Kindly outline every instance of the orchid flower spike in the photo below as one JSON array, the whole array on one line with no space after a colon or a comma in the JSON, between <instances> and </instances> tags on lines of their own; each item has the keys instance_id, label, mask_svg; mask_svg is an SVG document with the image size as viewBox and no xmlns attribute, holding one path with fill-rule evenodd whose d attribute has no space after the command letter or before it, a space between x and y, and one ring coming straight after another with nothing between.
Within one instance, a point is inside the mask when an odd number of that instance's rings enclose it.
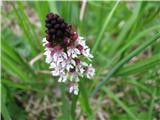
<instances>
[{"instance_id":1,"label":"orchid flower spike","mask_svg":"<svg viewBox=\"0 0 160 120\"><path fill-rule=\"evenodd\" d=\"M50 66L51 72L53 76L58 76L59 78L58 82L67 82L68 85L69 83L69 92L74 94L77 95L79 91L78 87L78 83L80 79L80 77L84 77L85 76L89 79L90 79L94 76L95 72L95 70L90 63L92 58L93 58L92 54L90 52L90 48L86 45L85 40L85 39L72 30L72 26L66 23L63 18L62 18L56 14L52 13L48 13L45 20L46 24L46 36L43 40L43 46L45 47L45 51L44 54L46 57L45 62L51 65ZM84 58L87 58L86 61L81 61L84 60Z\"/></svg>"}]
</instances>

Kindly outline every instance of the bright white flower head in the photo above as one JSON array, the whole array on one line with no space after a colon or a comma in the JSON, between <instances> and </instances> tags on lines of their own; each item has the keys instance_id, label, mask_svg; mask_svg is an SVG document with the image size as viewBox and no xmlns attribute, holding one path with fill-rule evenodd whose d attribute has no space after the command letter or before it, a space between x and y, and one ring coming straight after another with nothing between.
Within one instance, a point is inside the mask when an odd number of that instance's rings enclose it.
<instances>
[{"instance_id":1,"label":"bright white flower head","mask_svg":"<svg viewBox=\"0 0 160 120\"><path fill-rule=\"evenodd\" d=\"M71 32L70 28L68 26L64 27L65 26L66 23L59 19L59 16L57 19L57 15L50 13L47 16L46 22L47 30L47 34L46 38L43 39L43 46L45 46L45 50L44 54L46 57L46 63L50 64L50 69L52 69L51 72L53 76L59 76L58 82L67 82L69 85L69 92L74 94L77 95L79 91L78 86L78 82L80 81L80 77L84 77L85 76L90 79L94 76L95 72L95 70L92 66L92 64L87 65L89 64L87 62L91 62L91 60L93 57L90 52L90 48L87 46L84 38L79 36L76 32ZM56 26L55 24L52 29L52 20L57 20L56 22L61 24ZM58 27L61 26L65 28L64 29L62 34L61 31L56 28L57 32L54 27ZM86 60L88 61L86 62L81 60L87 58ZM58 35L60 34L61 36Z\"/></svg>"}]
</instances>

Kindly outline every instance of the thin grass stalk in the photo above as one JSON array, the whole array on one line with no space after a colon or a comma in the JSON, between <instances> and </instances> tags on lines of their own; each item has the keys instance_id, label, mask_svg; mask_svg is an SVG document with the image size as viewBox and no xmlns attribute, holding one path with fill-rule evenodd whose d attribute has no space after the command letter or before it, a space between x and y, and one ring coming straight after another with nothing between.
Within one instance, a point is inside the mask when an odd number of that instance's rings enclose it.
<instances>
[{"instance_id":1,"label":"thin grass stalk","mask_svg":"<svg viewBox=\"0 0 160 120\"><path fill-rule=\"evenodd\" d=\"M96 40L92 50L92 54L93 52L94 54L97 49L99 45L99 44L101 41L106 28L108 25L117 7L120 1L121 0L117 0L117 1L114 6L110 13L109 14L108 16L107 14L105 21L101 30Z\"/></svg>"},{"instance_id":2,"label":"thin grass stalk","mask_svg":"<svg viewBox=\"0 0 160 120\"><path fill-rule=\"evenodd\" d=\"M116 54L109 62L105 67L108 67L110 64L110 66L114 64L116 59L117 59L119 55L120 55L126 50L130 47L132 47L130 46L137 42L140 38L144 36L150 32L154 31L152 30L156 30L160 29L160 25L155 25L155 26L148 28L137 35L132 39L129 41L131 42L129 42L119 50Z\"/></svg>"},{"instance_id":3,"label":"thin grass stalk","mask_svg":"<svg viewBox=\"0 0 160 120\"><path fill-rule=\"evenodd\" d=\"M117 39L116 38L116 42L113 47L111 47L110 51L109 56L114 54L115 52L124 41L127 37L128 33L127 35L128 32L133 26L137 19L141 9L142 4L143 3L139 2L134 10L133 14L125 25L121 32L120 33Z\"/></svg>"}]
</instances>

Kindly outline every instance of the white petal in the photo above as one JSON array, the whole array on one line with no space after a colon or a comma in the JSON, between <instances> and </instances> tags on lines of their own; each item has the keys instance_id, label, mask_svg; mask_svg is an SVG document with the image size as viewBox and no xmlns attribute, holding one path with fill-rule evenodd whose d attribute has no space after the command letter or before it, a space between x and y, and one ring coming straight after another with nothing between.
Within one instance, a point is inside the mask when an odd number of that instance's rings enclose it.
<instances>
[{"instance_id":1,"label":"white petal","mask_svg":"<svg viewBox=\"0 0 160 120\"><path fill-rule=\"evenodd\" d=\"M45 63L49 63L53 60L52 59L51 57L46 57L45 61L47 62Z\"/></svg>"},{"instance_id":2,"label":"white petal","mask_svg":"<svg viewBox=\"0 0 160 120\"><path fill-rule=\"evenodd\" d=\"M66 75L65 77L64 75L63 78L62 82L65 82L67 79Z\"/></svg>"},{"instance_id":3,"label":"white petal","mask_svg":"<svg viewBox=\"0 0 160 120\"><path fill-rule=\"evenodd\" d=\"M43 38L42 42L46 42L46 38Z\"/></svg>"},{"instance_id":4,"label":"white petal","mask_svg":"<svg viewBox=\"0 0 160 120\"><path fill-rule=\"evenodd\" d=\"M68 56L71 56L71 50L70 48L67 52Z\"/></svg>"},{"instance_id":5,"label":"white petal","mask_svg":"<svg viewBox=\"0 0 160 120\"><path fill-rule=\"evenodd\" d=\"M72 58L71 63L71 65L72 63L75 67L76 63Z\"/></svg>"},{"instance_id":6,"label":"white petal","mask_svg":"<svg viewBox=\"0 0 160 120\"><path fill-rule=\"evenodd\" d=\"M74 89L72 85L69 89L69 92L72 93Z\"/></svg>"},{"instance_id":7,"label":"white petal","mask_svg":"<svg viewBox=\"0 0 160 120\"><path fill-rule=\"evenodd\" d=\"M59 72L55 71L51 71L52 75L54 76L58 76L59 74Z\"/></svg>"},{"instance_id":8,"label":"white petal","mask_svg":"<svg viewBox=\"0 0 160 120\"><path fill-rule=\"evenodd\" d=\"M53 62L51 63L49 68L55 68L56 66L57 65Z\"/></svg>"},{"instance_id":9,"label":"white petal","mask_svg":"<svg viewBox=\"0 0 160 120\"><path fill-rule=\"evenodd\" d=\"M62 82L62 77L59 77L58 82Z\"/></svg>"},{"instance_id":10,"label":"white petal","mask_svg":"<svg viewBox=\"0 0 160 120\"><path fill-rule=\"evenodd\" d=\"M63 52L63 54L62 52L63 58L67 59L67 54Z\"/></svg>"}]
</instances>

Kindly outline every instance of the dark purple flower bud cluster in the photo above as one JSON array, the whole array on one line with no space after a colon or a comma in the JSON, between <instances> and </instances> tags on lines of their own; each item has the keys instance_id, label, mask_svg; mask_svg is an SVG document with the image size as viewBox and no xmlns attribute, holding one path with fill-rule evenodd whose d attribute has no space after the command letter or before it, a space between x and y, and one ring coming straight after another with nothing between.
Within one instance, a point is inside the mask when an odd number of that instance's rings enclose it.
<instances>
[{"instance_id":1,"label":"dark purple flower bud cluster","mask_svg":"<svg viewBox=\"0 0 160 120\"><path fill-rule=\"evenodd\" d=\"M64 43L64 38L70 38L72 33L71 30L71 25L70 25L63 21L65 20L56 14L52 13L48 13L46 17L45 24L46 22L46 38L48 42L51 42L56 44L57 43Z\"/></svg>"}]
</instances>

